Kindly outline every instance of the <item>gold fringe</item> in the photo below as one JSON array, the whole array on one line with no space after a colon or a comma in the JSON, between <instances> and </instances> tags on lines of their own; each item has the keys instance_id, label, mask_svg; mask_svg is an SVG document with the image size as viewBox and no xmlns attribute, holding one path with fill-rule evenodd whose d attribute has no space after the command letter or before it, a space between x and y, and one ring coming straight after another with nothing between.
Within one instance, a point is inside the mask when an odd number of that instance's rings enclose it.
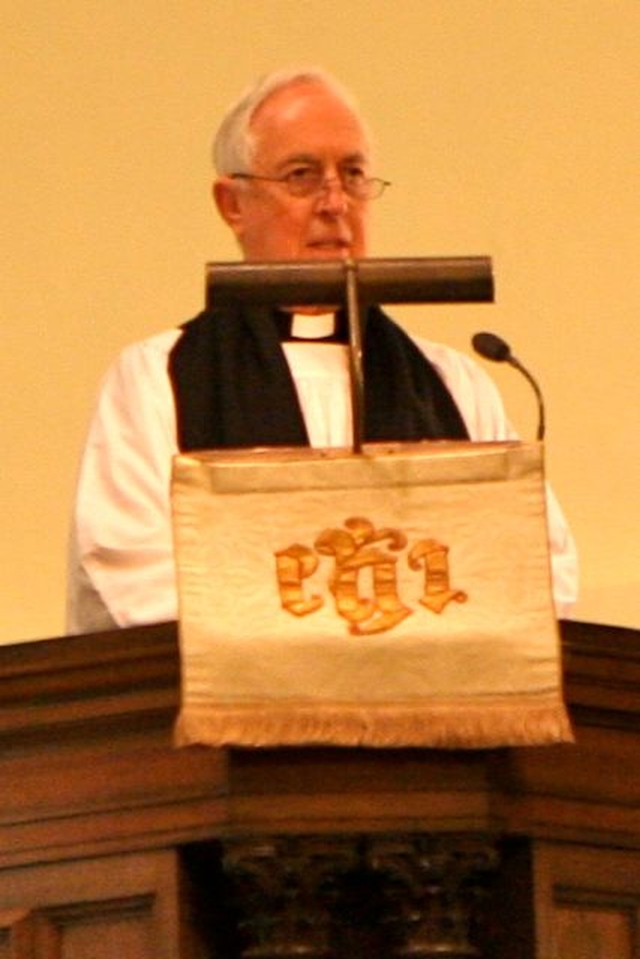
<instances>
[{"instance_id":1,"label":"gold fringe","mask_svg":"<svg viewBox=\"0 0 640 959\"><path fill-rule=\"evenodd\" d=\"M253 706L183 706L175 727L175 745L248 746L325 745L383 747L425 747L445 749L468 749L534 745L573 742L574 738L564 704L557 700L548 703L528 702L520 696L516 702L477 705L459 704L416 706L376 706L368 709L360 706L257 704Z\"/></svg>"}]
</instances>

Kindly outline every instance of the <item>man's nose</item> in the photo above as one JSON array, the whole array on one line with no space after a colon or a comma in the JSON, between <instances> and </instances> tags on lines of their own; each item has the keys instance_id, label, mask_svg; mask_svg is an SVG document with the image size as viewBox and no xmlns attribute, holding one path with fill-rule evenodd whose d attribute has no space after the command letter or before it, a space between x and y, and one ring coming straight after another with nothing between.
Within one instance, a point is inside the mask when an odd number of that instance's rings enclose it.
<instances>
[{"instance_id":1,"label":"man's nose","mask_svg":"<svg viewBox=\"0 0 640 959\"><path fill-rule=\"evenodd\" d=\"M346 212L348 205L348 195L339 176L325 178L321 185L318 196L318 209L325 213L329 213L333 215L340 215Z\"/></svg>"}]
</instances>

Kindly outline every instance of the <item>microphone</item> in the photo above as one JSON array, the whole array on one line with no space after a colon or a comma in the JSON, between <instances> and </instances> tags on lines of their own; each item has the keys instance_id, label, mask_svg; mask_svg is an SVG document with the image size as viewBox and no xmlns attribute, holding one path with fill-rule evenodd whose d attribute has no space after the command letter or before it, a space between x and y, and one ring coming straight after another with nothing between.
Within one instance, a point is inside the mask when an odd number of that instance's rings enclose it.
<instances>
[{"instance_id":1,"label":"microphone","mask_svg":"<svg viewBox=\"0 0 640 959\"><path fill-rule=\"evenodd\" d=\"M542 441L545 434L545 412L543 396L537 382L531 374L512 353L509 345L497 335L489 332L481 332L475 334L472 339L472 344L475 351L484 358L496 362L506 362L521 372L531 385L536 395L538 406L538 424L537 437L538 441Z\"/></svg>"}]
</instances>

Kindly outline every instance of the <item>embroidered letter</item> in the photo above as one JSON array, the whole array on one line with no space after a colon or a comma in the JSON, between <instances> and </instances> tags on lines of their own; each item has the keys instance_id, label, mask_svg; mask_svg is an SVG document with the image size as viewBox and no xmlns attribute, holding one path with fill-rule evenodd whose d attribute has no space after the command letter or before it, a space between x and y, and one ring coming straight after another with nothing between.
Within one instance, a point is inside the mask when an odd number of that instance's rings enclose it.
<instances>
[{"instance_id":1,"label":"embroidered letter","mask_svg":"<svg viewBox=\"0 0 640 959\"><path fill-rule=\"evenodd\" d=\"M448 548L435 540L430 539L418 542L410 551L408 558L410 569L417 570L424 566L425 576L424 594L420 599L420 603L435 613L441 613L451 600L461 603L466 601L468 597L464 591L452 589L449 582Z\"/></svg>"},{"instance_id":2,"label":"embroidered letter","mask_svg":"<svg viewBox=\"0 0 640 959\"><path fill-rule=\"evenodd\" d=\"M294 544L289 547L276 553L276 567L278 584L282 607L297 616L303 616L316 611L324 604L320 596L313 593L309 599L305 598L301 582L312 575L317 568L319 560L310 548L299 544Z\"/></svg>"},{"instance_id":3,"label":"embroidered letter","mask_svg":"<svg viewBox=\"0 0 640 959\"><path fill-rule=\"evenodd\" d=\"M319 534L314 544L319 553L335 557L335 567L330 586L335 598L337 612L349 622L349 631L357 636L382 632L390 629L411 614L411 610L402 603L398 595L396 570L397 558L371 544L389 539L389 549L396 551L406 547L406 537L398 530L386 528L376 531L371 522L358 516L345 520L345 529L328 529ZM370 569L374 598L361 597L358 591L362 578L362 572Z\"/></svg>"}]
</instances>

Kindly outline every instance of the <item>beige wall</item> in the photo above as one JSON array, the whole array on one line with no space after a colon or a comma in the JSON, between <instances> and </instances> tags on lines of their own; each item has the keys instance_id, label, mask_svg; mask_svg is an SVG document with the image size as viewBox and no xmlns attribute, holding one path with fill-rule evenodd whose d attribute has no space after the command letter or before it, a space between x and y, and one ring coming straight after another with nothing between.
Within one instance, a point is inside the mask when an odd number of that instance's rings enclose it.
<instances>
[{"instance_id":1,"label":"beige wall","mask_svg":"<svg viewBox=\"0 0 640 959\"><path fill-rule=\"evenodd\" d=\"M575 531L582 557L583 591L576 618L640 626L640 456L638 448L639 306L640 4L633 0L338 0L56 0L2 0L2 229L0 278L2 311L2 496L0 641L45 637L62 631L66 532L78 453L100 376L120 345L186 319L201 307L203 262L236 257L235 248L215 219L208 196L210 132L225 105L255 74L291 62L320 62L353 87L379 136L379 172L395 184L377 207L377 255L491 254L494 258L498 296L496 306L406 309L400 313L408 328L468 349L469 335L482 327L501 332L541 379L548 406L548 470ZM513 370L492 367L511 413L525 437L535 430L532 394Z\"/></svg>"}]
</instances>

